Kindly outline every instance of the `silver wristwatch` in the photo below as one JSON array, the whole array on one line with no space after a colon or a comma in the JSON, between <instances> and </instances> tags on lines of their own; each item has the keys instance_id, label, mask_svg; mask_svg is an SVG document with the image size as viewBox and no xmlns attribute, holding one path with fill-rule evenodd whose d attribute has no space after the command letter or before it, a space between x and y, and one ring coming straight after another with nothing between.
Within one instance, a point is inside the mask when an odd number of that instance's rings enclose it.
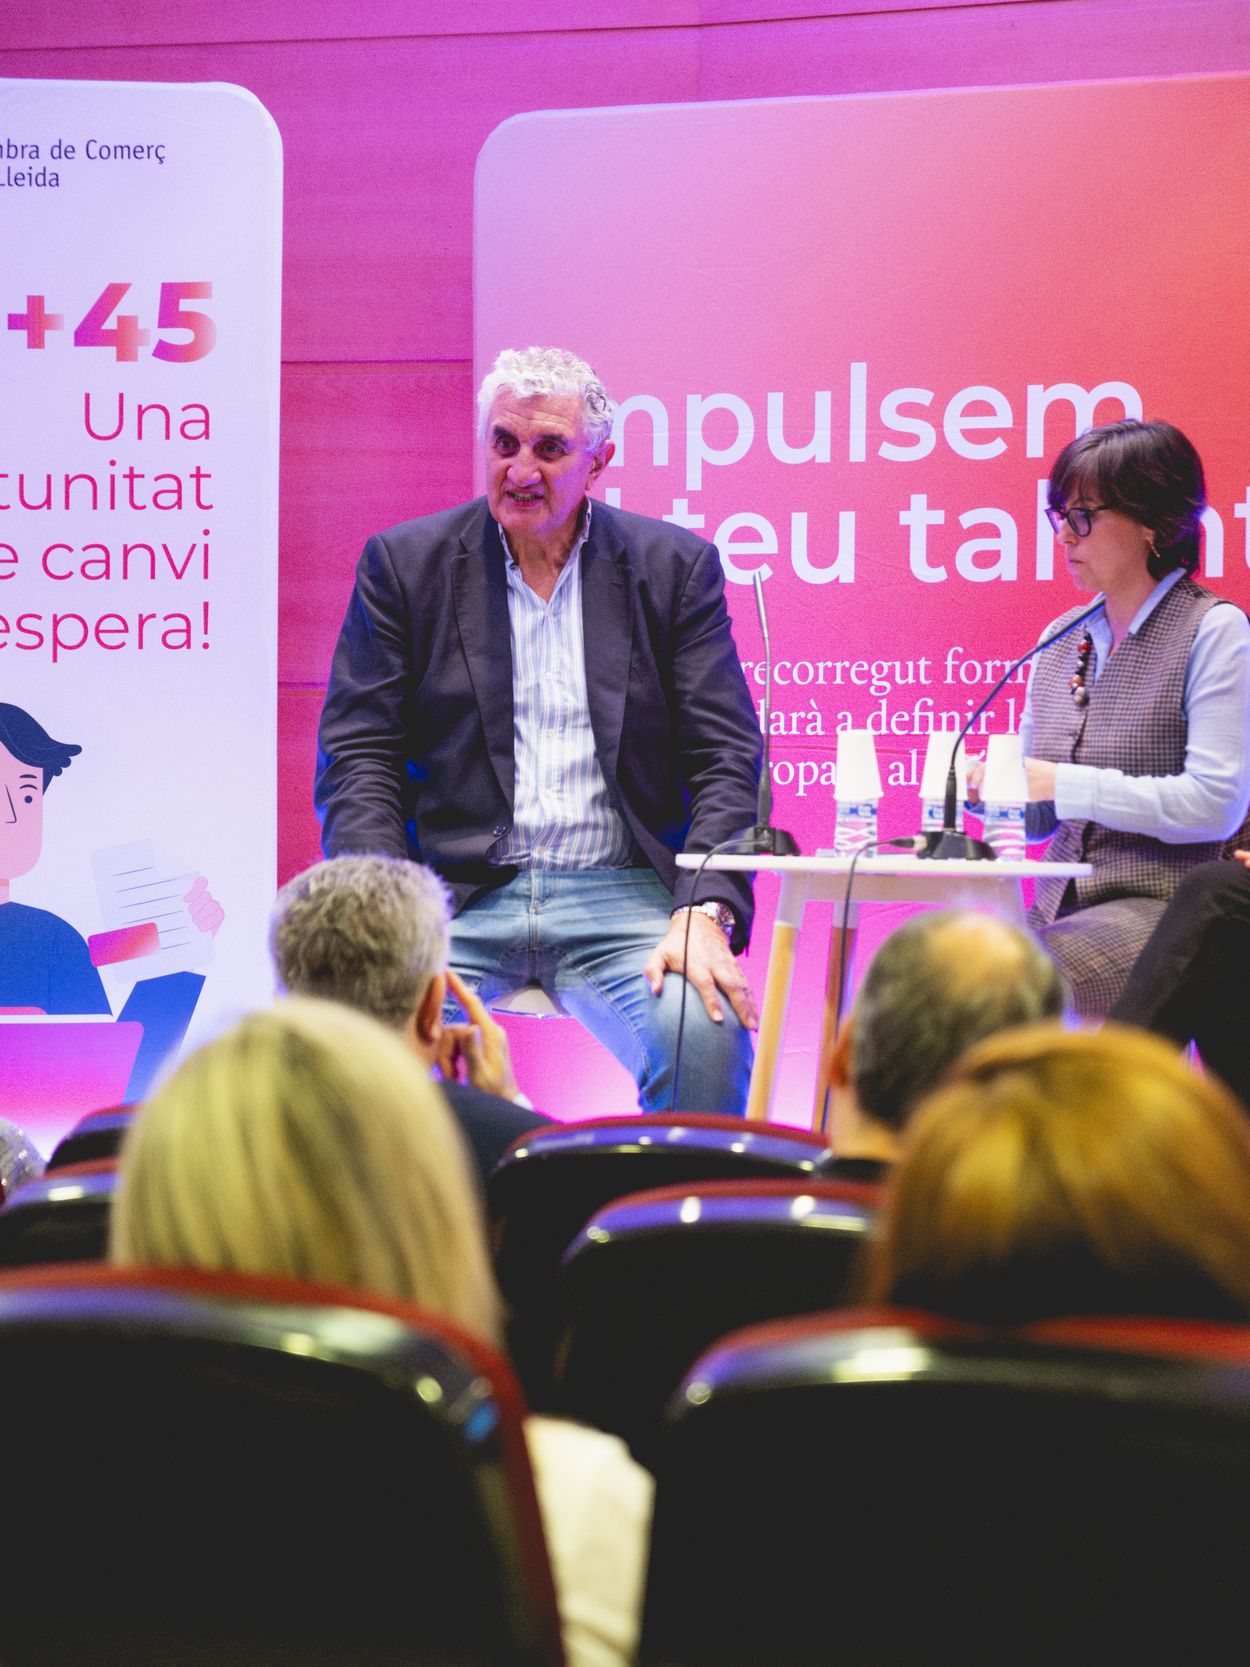
<instances>
[{"instance_id":1,"label":"silver wristwatch","mask_svg":"<svg viewBox=\"0 0 1250 1667\"><path fill-rule=\"evenodd\" d=\"M702 914L714 921L723 931L727 940L731 942L736 928L736 918L732 910L722 901L704 901L675 910L674 915L690 911Z\"/></svg>"}]
</instances>

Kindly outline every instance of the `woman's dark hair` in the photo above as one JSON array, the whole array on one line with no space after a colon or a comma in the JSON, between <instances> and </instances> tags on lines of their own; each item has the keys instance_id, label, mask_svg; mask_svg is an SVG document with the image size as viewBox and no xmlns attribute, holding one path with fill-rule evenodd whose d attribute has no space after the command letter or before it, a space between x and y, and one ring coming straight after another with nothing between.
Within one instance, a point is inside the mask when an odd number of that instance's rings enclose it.
<instances>
[{"instance_id":1,"label":"woman's dark hair","mask_svg":"<svg viewBox=\"0 0 1250 1667\"><path fill-rule=\"evenodd\" d=\"M1167 421L1126 419L1081 434L1061 451L1050 471L1048 494L1050 508L1063 510L1078 492L1137 521L1154 535L1154 549L1146 564L1155 581L1178 568L1191 575L1198 566L1202 513L1207 503L1203 465L1193 445L1183 433Z\"/></svg>"},{"instance_id":2,"label":"woman's dark hair","mask_svg":"<svg viewBox=\"0 0 1250 1667\"><path fill-rule=\"evenodd\" d=\"M0 742L19 762L43 769L43 790L82 750L79 745L55 741L32 716L20 707L0 702Z\"/></svg>"}]
</instances>

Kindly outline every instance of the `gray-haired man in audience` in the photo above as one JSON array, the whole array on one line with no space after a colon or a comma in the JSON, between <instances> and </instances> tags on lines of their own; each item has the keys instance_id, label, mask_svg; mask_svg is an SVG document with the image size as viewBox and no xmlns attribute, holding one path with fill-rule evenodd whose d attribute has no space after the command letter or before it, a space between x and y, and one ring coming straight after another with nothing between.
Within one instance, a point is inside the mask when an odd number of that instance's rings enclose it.
<instances>
[{"instance_id":1,"label":"gray-haired man in audience","mask_svg":"<svg viewBox=\"0 0 1250 1667\"><path fill-rule=\"evenodd\" d=\"M366 855L339 857L317 864L294 878L279 893L270 922L270 949L277 978L284 991L334 1000L363 1011L402 1034L427 1065L441 1070L445 1095L466 1136L483 1180L514 1139L549 1120L534 1112L516 1088L506 1034L448 966L450 909L447 888L433 872L404 859ZM471 1019L469 1024L445 1025L442 1016L448 989Z\"/></svg>"},{"instance_id":2,"label":"gray-haired man in audience","mask_svg":"<svg viewBox=\"0 0 1250 1667\"><path fill-rule=\"evenodd\" d=\"M1065 1000L1063 981L1055 964L1034 937L991 917L968 911L934 911L916 915L883 942L874 956L836 1041L830 1073L835 1092L833 1130L837 1175L847 1179L881 1180L897 1156L903 1127L918 1102L935 1086L958 1057L983 1038L1018 1025L1061 1018Z\"/></svg>"}]
</instances>

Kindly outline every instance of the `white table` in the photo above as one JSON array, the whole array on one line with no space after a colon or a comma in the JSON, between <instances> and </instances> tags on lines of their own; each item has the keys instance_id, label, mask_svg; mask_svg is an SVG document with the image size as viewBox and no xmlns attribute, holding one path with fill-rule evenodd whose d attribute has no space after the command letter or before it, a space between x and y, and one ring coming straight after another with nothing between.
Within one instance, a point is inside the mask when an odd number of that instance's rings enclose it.
<instances>
[{"instance_id":1,"label":"white table","mask_svg":"<svg viewBox=\"0 0 1250 1667\"><path fill-rule=\"evenodd\" d=\"M1090 864L1064 864L1032 860L1008 861L931 860L894 852L861 858L856 865L850 905L846 907L846 888L852 858L828 856L796 857L721 855L707 859L706 871L771 873L781 878L780 897L772 932L764 998L748 1097L747 1117L768 1121L775 1077L788 1011L797 941L807 903L831 900L835 906L829 949L825 999L813 1107L813 1127L821 1126L827 1071L839 1017L838 967L844 931L854 932L859 906L864 903L913 902L984 910L1014 925L1025 924L1020 882L1023 878L1081 878L1093 872ZM678 866L694 870L704 861L697 853L677 856ZM847 946L848 984L854 938Z\"/></svg>"}]
</instances>

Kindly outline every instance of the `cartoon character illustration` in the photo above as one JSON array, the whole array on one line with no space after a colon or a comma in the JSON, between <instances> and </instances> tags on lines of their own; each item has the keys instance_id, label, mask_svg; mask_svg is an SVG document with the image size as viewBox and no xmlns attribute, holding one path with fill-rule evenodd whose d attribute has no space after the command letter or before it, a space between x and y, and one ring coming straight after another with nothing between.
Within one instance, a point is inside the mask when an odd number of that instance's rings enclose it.
<instances>
[{"instance_id":1,"label":"cartoon character illustration","mask_svg":"<svg viewBox=\"0 0 1250 1667\"><path fill-rule=\"evenodd\" d=\"M0 701L0 1011L76 1015L107 1014L111 1008L98 968L105 963L159 952L160 940L155 924L100 935L87 942L74 927L53 912L14 902L10 884L36 867L42 851L44 799L50 785L82 750L78 745L57 741L24 709ZM138 980L118 1018L141 1020L145 1030L127 1090L127 1099L142 1098L162 1060L179 1045L190 1021L205 978L200 973L178 971ZM224 919L224 912L200 876L181 897L196 930L215 935Z\"/></svg>"}]
</instances>

